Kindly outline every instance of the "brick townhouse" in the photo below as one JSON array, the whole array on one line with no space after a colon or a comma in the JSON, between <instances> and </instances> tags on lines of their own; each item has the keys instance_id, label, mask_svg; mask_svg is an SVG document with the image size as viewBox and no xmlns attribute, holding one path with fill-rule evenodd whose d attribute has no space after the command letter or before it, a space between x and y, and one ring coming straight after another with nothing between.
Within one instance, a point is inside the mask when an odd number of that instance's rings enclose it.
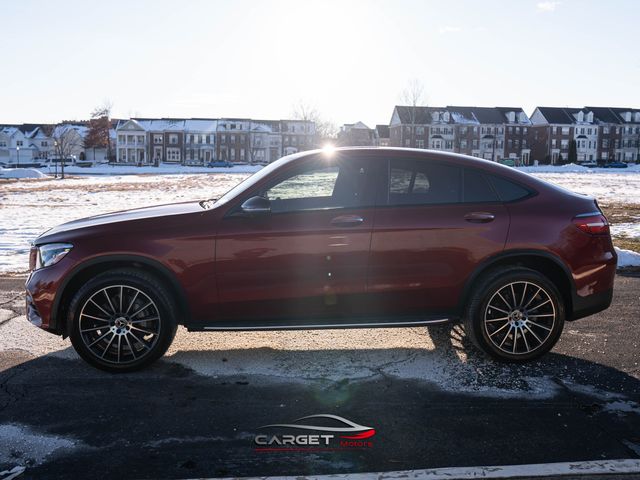
<instances>
[{"instance_id":1,"label":"brick townhouse","mask_svg":"<svg viewBox=\"0 0 640 480\"><path fill-rule=\"evenodd\" d=\"M177 163L187 165L204 165L217 160L238 163L269 163L284 155L313 148L315 144L315 124L309 121L289 120L258 120L235 118L209 119L204 118L172 119L131 118L119 122L116 128L116 161L119 163L141 165L157 165L161 163Z\"/></svg>"},{"instance_id":2,"label":"brick townhouse","mask_svg":"<svg viewBox=\"0 0 640 480\"><path fill-rule=\"evenodd\" d=\"M567 161L571 144L575 141L576 151L576 158L578 162L640 161L640 110L628 108L604 107L565 108L557 107L537 107L531 117L532 123L532 145L534 158L541 160L548 160L552 163Z\"/></svg>"},{"instance_id":3,"label":"brick townhouse","mask_svg":"<svg viewBox=\"0 0 640 480\"><path fill-rule=\"evenodd\" d=\"M390 145L415 148L427 148L465 154L495 161L500 161L507 158L526 165L530 162L530 151L528 140L532 123L521 108L497 107L471 107L465 106L425 107L395 106L389 126L390 134Z\"/></svg>"}]
</instances>

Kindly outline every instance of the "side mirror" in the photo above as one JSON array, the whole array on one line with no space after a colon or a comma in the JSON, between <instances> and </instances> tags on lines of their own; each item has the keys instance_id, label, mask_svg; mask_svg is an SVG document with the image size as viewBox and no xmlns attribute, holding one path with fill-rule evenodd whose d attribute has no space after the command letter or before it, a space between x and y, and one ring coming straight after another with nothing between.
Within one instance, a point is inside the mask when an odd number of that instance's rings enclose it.
<instances>
[{"instance_id":1,"label":"side mirror","mask_svg":"<svg viewBox=\"0 0 640 480\"><path fill-rule=\"evenodd\" d=\"M255 196L248 199L241 205L241 209L243 213L251 215L256 215L267 214L271 212L271 207L270 200L266 198L259 196Z\"/></svg>"}]
</instances>

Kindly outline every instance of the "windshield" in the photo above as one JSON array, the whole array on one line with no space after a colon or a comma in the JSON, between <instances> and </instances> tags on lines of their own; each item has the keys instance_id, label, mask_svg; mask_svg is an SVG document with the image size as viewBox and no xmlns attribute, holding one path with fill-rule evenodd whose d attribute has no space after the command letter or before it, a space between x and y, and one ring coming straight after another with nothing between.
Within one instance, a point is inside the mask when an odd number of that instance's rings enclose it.
<instances>
[{"instance_id":1,"label":"windshield","mask_svg":"<svg viewBox=\"0 0 640 480\"><path fill-rule=\"evenodd\" d=\"M267 166L245 179L223 195L216 201L215 206L220 206L226 203L241 193L249 189L278 168L303 155L307 155L312 152L307 151L283 157Z\"/></svg>"}]
</instances>

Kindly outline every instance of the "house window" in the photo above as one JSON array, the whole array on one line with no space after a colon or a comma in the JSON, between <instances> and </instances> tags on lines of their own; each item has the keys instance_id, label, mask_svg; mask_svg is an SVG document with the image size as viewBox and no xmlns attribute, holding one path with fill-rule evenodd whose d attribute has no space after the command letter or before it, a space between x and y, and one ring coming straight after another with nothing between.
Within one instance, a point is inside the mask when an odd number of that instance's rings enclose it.
<instances>
[{"instance_id":1,"label":"house window","mask_svg":"<svg viewBox=\"0 0 640 480\"><path fill-rule=\"evenodd\" d=\"M41 146L46 147L48 146L48 142L46 141L41 141Z\"/></svg>"},{"instance_id":2,"label":"house window","mask_svg":"<svg viewBox=\"0 0 640 480\"><path fill-rule=\"evenodd\" d=\"M235 135L231 135L230 137L230 141L232 144L235 143Z\"/></svg>"},{"instance_id":3,"label":"house window","mask_svg":"<svg viewBox=\"0 0 640 480\"><path fill-rule=\"evenodd\" d=\"M118 138L118 143L124 144L126 140L125 141L125 136L123 135L119 135Z\"/></svg>"},{"instance_id":4,"label":"house window","mask_svg":"<svg viewBox=\"0 0 640 480\"><path fill-rule=\"evenodd\" d=\"M167 148L167 161L180 161L180 150L177 148Z\"/></svg>"},{"instance_id":5,"label":"house window","mask_svg":"<svg viewBox=\"0 0 640 480\"><path fill-rule=\"evenodd\" d=\"M156 134L153 136L154 142L154 144L162 144L163 142L163 138L161 134Z\"/></svg>"},{"instance_id":6,"label":"house window","mask_svg":"<svg viewBox=\"0 0 640 480\"><path fill-rule=\"evenodd\" d=\"M240 151L240 161L244 161L245 157L245 150L243 147Z\"/></svg>"},{"instance_id":7,"label":"house window","mask_svg":"<svg viewBox=\"0 0 640 480\"><path fill-rule=\"evenodd\" d=\"M424 149L424 140L420 139L418 139L417 141L416 139L416 144L417 148L422 149Z\"/></svg>"},{"instance_id":8,"label":"house window","mask_svg":"<svg viewBox=\"0 0 640 480\"><path fill-rule=\"evenodd\" d=\"M178 142L178 135L176 134L173 134L169 135L169 143L172 144L177 144ZM179 150L178 153L179 155Z\"/></svg>"},{"instance_id":9,"label":"house window","mask_svg":"<svg viewBox=\"0 0 640 480\"><path fill-rule=\"evenodd\" d=\"M562 127L562 134L564 135L568 135L570 132L570 127Z\"/></svg>"},{"instance_id":10,"label":"house window","mask_svg":"<svg viewBox=\"0 0 640 480\"><path fill-rule=\"evenodd\" d=\"M22 140L18 140L16 143L17 146L23 146L23 142Z\"/></svg>"},{"instance_id":11,"label":"house window","mask_svg":"<svg viewBox=\"0 0 640 480\"><path fill-rule=\"evenodd\" d=\"M144 136L137 136L137 143L140 144L144 144Z\"/></svg>"},{"instance_id":12,"label":"house window","mask_svg":"<svg viewBox=\"0 0 640 480\"><path fill-rule=\"evenodd\" d=\"M416 134L421 136L424 135L424 127L417 127L416 130ZM421 148L423 147L418 147Z\"/></svg>"}]
</instances>

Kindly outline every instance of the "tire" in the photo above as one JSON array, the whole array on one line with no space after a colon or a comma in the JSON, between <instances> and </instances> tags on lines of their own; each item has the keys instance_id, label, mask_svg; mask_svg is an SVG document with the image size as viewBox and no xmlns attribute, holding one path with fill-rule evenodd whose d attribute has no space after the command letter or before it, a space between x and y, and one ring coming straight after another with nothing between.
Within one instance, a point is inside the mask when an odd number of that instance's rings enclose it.
<instances>
[{"instance_id":1,"label":"tire","mask_svg":"<svg viewBox=\"0 0 640 480\"><path fill-rule=\"evenodd\" d=\"M563 298L554 283L538 272L524 267L509 267L505 269L495 270L481 277L469 300L465 317L465 329L475 346L493 358L503 362L520 363L536 360L553 348L560 336L564 325L565 309Z\"/></svg>"},{"instance_id":2,"label":"tire","mask_svg":"<svg viewBox=\"0 0 640 480\"><path fill-rule=\"evenodd\" d=\"M141 369L151 364L165 353L175 337L177 326L177 308L172 295L157 278L145 272L134 269L119 269L105 272L88 281L74 296L71 302L67 319L71 341L76 351L86 362L99 369L111 372L129 372Z\"/></svg>"}]
</instances>

